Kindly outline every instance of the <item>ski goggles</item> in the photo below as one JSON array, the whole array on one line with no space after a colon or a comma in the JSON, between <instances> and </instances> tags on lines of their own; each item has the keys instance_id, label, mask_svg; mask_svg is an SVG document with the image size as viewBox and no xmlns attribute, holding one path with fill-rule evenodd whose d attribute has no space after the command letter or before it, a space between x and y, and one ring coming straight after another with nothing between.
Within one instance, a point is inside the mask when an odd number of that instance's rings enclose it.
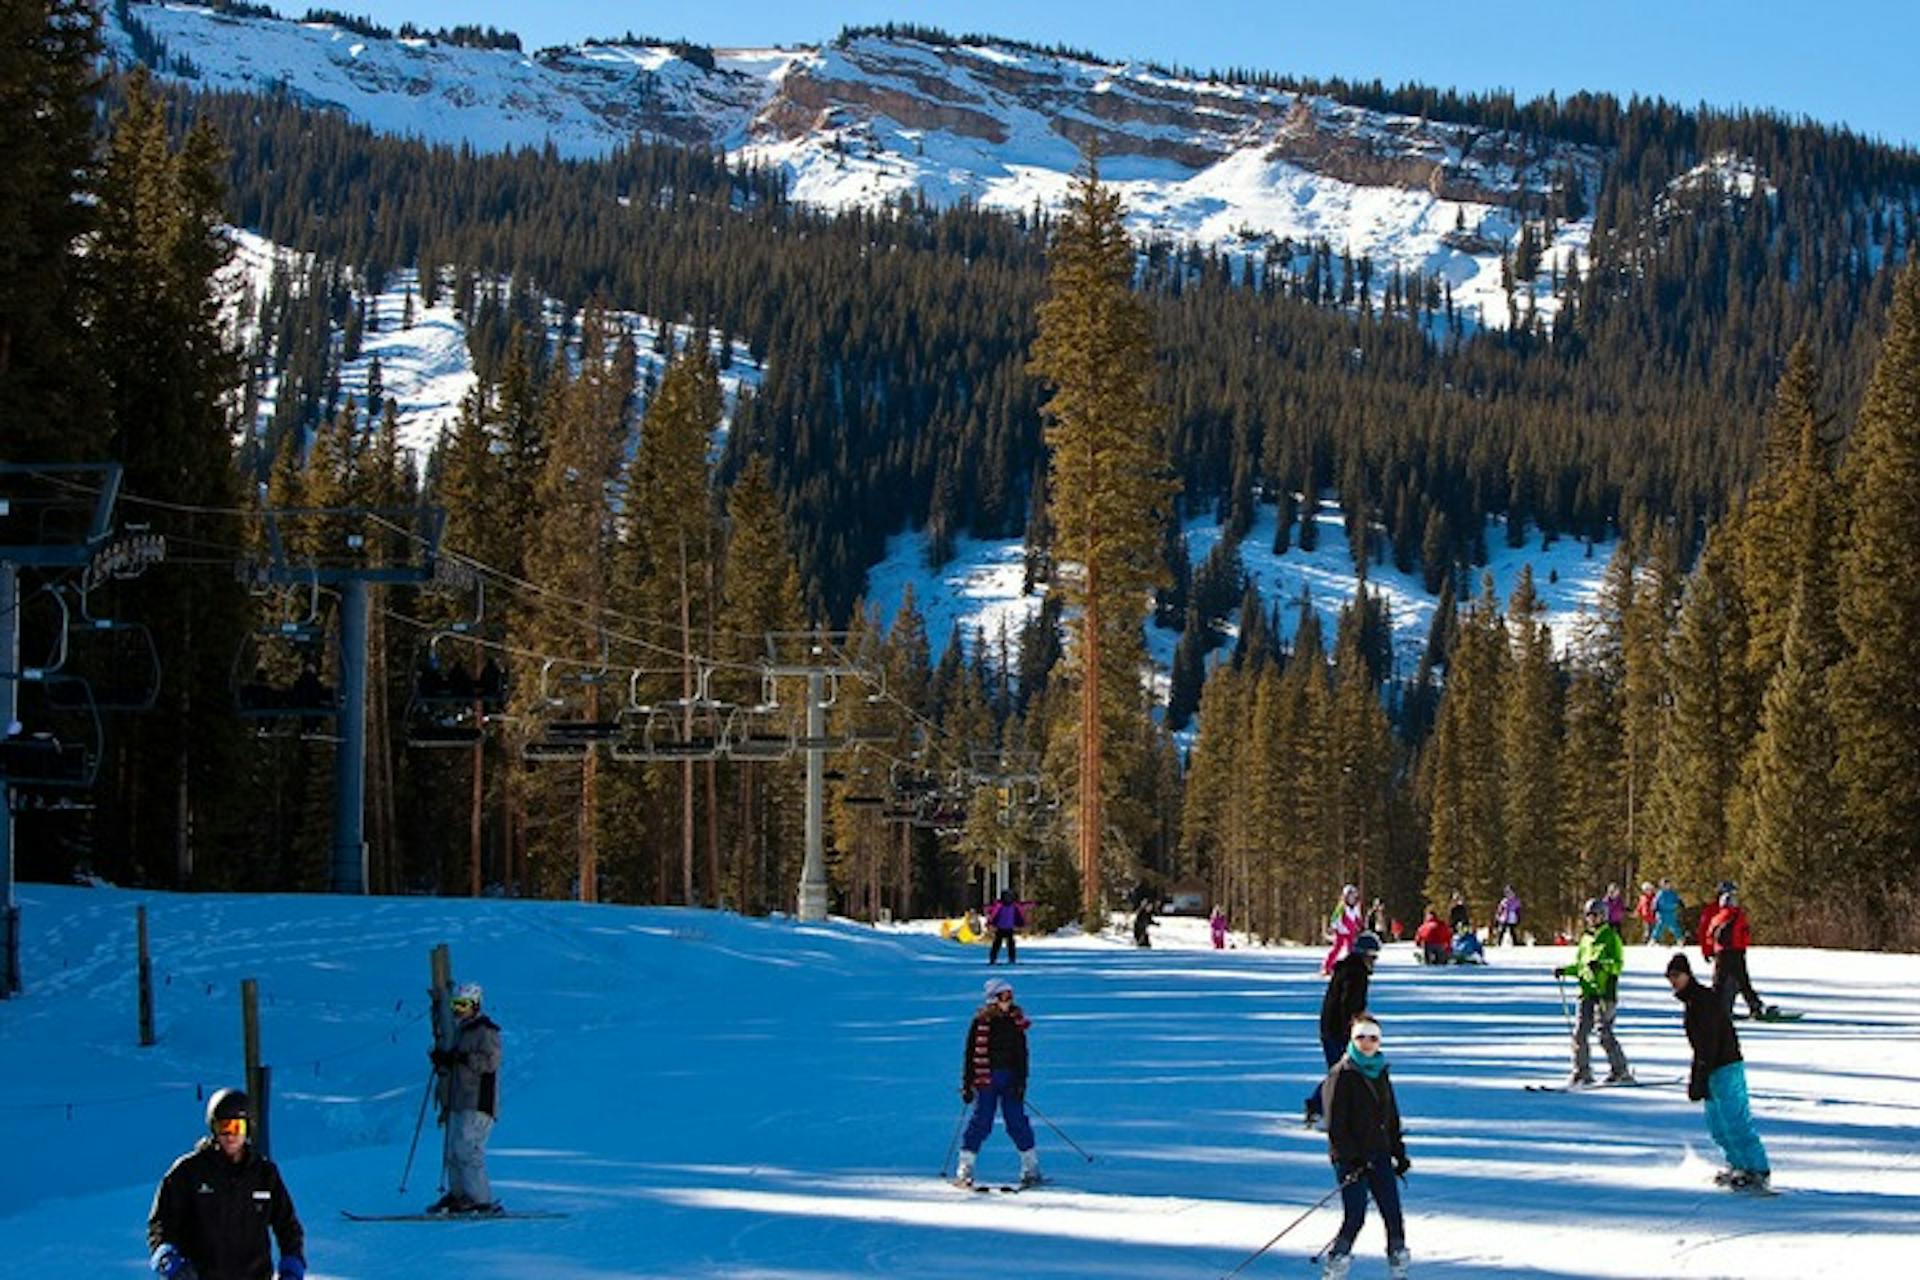
<instances>
[{"instance_id":1,"label":"ski goggles","mask_svg":"<svg viewBox=\"0 0 1920 1280\"><path fill-rule=\"evenodd\" d=\"M212 1123L212 1131L217 1136L246 1136L249 1129L248 1120L244 1117L216 1118Z\"/></svg>"}]
</instances>

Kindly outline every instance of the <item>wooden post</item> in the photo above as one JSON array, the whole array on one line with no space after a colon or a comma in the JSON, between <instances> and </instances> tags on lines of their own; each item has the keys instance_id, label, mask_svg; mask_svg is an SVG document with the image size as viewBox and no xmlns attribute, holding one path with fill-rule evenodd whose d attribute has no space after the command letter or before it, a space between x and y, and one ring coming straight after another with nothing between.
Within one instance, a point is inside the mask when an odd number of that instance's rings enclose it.
<instances>
[{"instance_id":1,"label":"wooden post","mask_svg":"<svg viewBox=\"0 0 1920 1280\"><path fill-rule=\"evenodd\" d=\"M266 1138L267 1123L263 1075L260 1063L260 1031L257 996L257 979L247 978L241 982L244 1057L245 1061L244 1088L253 1105L253 1145L263 1156L268 1154Z\"/></svg>"},{"instance_id":2,"label":"wooden post","mask_svg":"<svg viewBox=\"0 0 1920 1280\"><path fill-rule=\"evenodd\" d=\"M150 1047L155 1044L152 979L147 912L145 905L137 905L138 994L139 1046Z\"/></svg>"},{"instance_id":3,"label":"wooden post","mask_svg":"<svg viewBox=\"0 0 1920 1280\"><path fill-rule=\"evenodd\" d=\"M431 1017L435 1049L450 1047L454 1033L451 1006L453 984L449 946L444 943L434 946L430 954L430 983ZM444 1190L450 1151L451 1129L447 1124L451 1079L447 1073L441 1072L435 1076L434 1094L439 1122L443 1128L443 1146L440 1184Z\"/></svg>"}]
</instances>

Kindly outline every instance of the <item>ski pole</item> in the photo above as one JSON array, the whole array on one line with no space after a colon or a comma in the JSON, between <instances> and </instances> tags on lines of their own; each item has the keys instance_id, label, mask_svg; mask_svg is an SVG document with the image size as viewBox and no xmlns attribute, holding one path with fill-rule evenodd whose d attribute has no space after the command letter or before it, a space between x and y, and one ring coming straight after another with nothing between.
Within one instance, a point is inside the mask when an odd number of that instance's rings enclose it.
<instances>
[{"instance_id":1,"label":"ski pole","mask_svg":"<svg viewBox=\"0 0 1920 1280\"><path fill-rule=\"evenodd\" d=\"M1334 1188L1295 1218L1258 1249L1248 1256L1220 1279L1230 1280L1263 1255L1309 1216L1329 1202L1332 1198L1361 1177L1364 1172L1364 1168L1344 1176Z\"/></svg>"},{"instance_id":2,"label":"ski pole","mask_svg":"<svg viewBox=\"0 0 1920 1280\"><path fill-rule=\"evenodd\" d=\"M401 1194L405 1192L423 1125L428 1102L432 1096L437 1072L430 1069L425 1090L424 1090L409 1150L398 1189Z\"/></svg>"},{"instance_id":3,"label":"ski pole","mask_svg":"<svg viewBox=\"0 0 1920 1280\"><path fill-rule=\"evenodd\" d=\"M952 1160L959 1141L960 1136L968 1114L968 1104L963 1102L961 1108L960 1115L956 1125L940 1170L940 1177L944 1180L947 1176L948 1167Z\"/></svg>"},{"instance_id":4,"label":"ski pole","mask_svg":"<svg viewBox=\"0 0 1920 1280\"><path fill-rule=\"evenodd\" d=\"M1027 1109L1037 1116L1058 1136L1078 1153L1082 1155L1087 1162L1094 1162L1094 1157L1076 1143L1028 1100L1025 1104Z\"/></svg>"},{"instance_id":5,"label":"ski pole","mask_svg":"<svg viewBox=\"0 0 1920 1280\"><path fill-rule=\"evenodd\" d=\"M1572 1013L1565 989L1563 978L1557 972L1555 978L1563 1010L1563 1017L1565 1021L1570 1042L1575 1041L1576 1037Z\"/></svg>"}]
</instances>

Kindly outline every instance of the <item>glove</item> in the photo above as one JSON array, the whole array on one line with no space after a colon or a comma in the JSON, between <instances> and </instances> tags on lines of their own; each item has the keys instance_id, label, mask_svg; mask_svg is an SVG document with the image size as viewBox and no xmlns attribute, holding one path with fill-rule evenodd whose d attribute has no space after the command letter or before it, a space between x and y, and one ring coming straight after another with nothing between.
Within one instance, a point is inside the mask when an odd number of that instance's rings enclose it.
<instances>
[{"instance_id":1,"label":"glove","mask_svg":"<svg viewBox=\"0 0 1920 1280\"><path fill-rule=\"evenodd\" d=\"M1707 1081L1703 1079L1697 1080L1689 1080L1688 1097L1690 1101L1704 1102L1711 1096Z\"/></svg>"},{"instance_id":2,"label":"glove","mask_svg":"<svg viewBox=\"0 0 1920 1280\"><path fill-rule=\"evenodd\" d=\"M1568 971L1565 967L1556 967L1553 971L1553 975L1557 978L1562 978L1566 976Z\"/></svg>"},{"instance_id":3,"label":"glove","mask_svg":"<svg viewBox=\"0 0 1920 1280\"><path fill-rule=\"evenodd\" d=\"M963 1102L970 1104L974 1102L976 1097L975 1091L971 1087L963 1086L960 1091Z\"/></svg>"},{"instance_id":4,"label":"glove","mask_svg":"<svg viewBox=\"0 0 1920 1280\"><path fill-rule=\"evenodd\" d=\"M306 1265L303 1258L298 1255L282 1255L276 1280L305 1280L306 1272Z\"/></svg>"},{"instance_id":5,"label":"glove","mask_svg":"<svg viewBox=\"0 0 1920 1280\"><path fill-rule=\"evenodd\" d=\"M197 1272L191 1261L170 1243L163 1243L153 1253L150 1260L151 1269L165 1280L198 1280Z\"/></svg>"},{"instance_id":6,"label":"glove","mask_svg":"<svg viewBox=\"0 0 1920 1280\"><path fill-rule=\"evenodd\" d=\"M468 1057L465 1051L437 1048L430 1051L429 1056L435 1066L441 1070L449 1069L455 1065L466 1062Z\"/></svg>"},{"instance_id":7,"label":"glove","mask_svg":"<svg viewBox=\"0 0 1920 1280\"><path fill-rule=\"evenodd\" d=\"M1394 1173L1399 1176L1404 1178L1412 1165L1406 1154L1402 1153L1395 1156L1393 1162Z\"/></svg>"},{"instance_id":8,"label":"glove","mask_svg":"<svg viewBox=\"0 0 1920 1280\"><path fill-rule=\"evenodd\" d=\"M1365 1161L1353 1160L1342 1163L1339 1170L1343 1182L1355 1180L1364 1175L1367 1165Z\"/></svg>"}]
</instances>

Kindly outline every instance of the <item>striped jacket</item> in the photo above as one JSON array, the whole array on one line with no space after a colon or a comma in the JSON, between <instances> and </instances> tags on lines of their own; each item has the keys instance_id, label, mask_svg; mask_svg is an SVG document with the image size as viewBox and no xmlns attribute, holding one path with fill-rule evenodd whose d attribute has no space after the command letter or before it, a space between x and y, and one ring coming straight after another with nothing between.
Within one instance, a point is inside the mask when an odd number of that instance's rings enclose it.
<instances>
[{"instance_id":1,"label":"striped jacket","mask_svg":"<svg viewBox=\"0 0 1920 1280\"><path fill-rule=\"evenodd\" d=\"M965 1041L961 1081L961 1088L979 1090L990 1086L993 1070L1007 1070L1013 1072L1013 1086L1024 1091L1028 1075L1028 1053L1026 1029L1032 1024L1017 1005L1009 1005L1003 1010L997 1002L989 1002L978 1011L972 1020Z\"/></svg>"}]
</instances>

